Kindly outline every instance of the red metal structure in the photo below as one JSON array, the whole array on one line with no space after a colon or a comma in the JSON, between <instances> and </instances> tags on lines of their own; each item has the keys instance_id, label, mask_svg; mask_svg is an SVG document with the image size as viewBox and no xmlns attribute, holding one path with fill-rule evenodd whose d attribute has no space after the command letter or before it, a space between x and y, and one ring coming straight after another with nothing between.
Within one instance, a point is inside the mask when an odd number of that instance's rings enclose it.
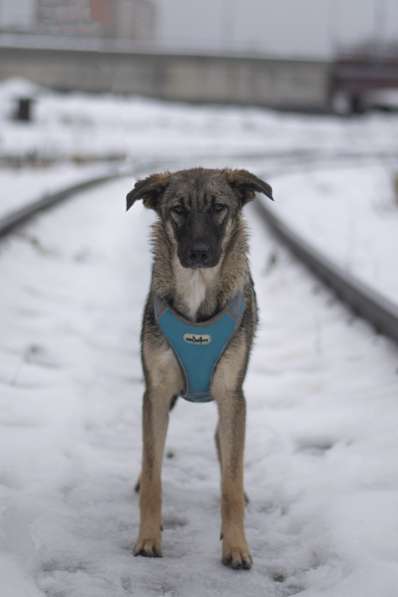
<instances>
[{"instance_id":1,"label":"red metal structure","mask_svg":"<svg viewBox=\"0 0 398 597\"><path fill-rule=\"evenodd\" d=\"M333 99L338 94L345 96L349 103L350 111L354 113L360 113L365 109L366 97L370 92L377 90L398 89L398 47L381 48L367 47L340 55L332 64L330 76L330 100L333 104Z\"/></svg>"}]
</instances>

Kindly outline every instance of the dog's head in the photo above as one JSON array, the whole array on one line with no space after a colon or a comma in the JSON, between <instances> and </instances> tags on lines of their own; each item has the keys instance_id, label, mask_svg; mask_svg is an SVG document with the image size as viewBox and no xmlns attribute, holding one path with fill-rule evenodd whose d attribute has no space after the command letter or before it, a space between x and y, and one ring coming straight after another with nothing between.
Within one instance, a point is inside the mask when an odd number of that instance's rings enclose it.
<instances>
[{"instance_id":1,"label":"dog's head","mask_svg":"<svg viewBox=\"0 0 398 597\"><path fill-rule=\"evenodd\" d=\"M257 191L272 199L272 190L270 185L246 170L216 169L197 168L173 173L166 172L152 175L142 180L137 181L133 189L127 194L127 210L131 207L137 199L143 199L144 205L156 211L170 240L175 247L181 266L188 268L204 268L215 267L220 261L224 248L238 221L240 211L245 204L254 198Z\"/></svg>"}]
</instances>

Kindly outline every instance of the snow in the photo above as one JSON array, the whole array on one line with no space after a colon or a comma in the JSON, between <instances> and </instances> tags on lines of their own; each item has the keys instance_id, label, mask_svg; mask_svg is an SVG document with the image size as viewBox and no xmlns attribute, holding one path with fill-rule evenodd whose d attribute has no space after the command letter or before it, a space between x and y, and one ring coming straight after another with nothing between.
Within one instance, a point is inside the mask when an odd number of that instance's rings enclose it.
<instances>
[{"instance_id":1,"label":"snow","mask_svg":"<svg viewBox=\"0 0 398 597\"><path fill-rule=\"evenodd\" d=\"M104 173L105 167L100 165L78 166L68 163L63 163L44 168L32 167L16 168L2 168L0 171L0 178L2 191L1 195L0 212L1 217L18 209L45 195L62 189L73 184L78 183Z\"/></svg>"},{"instance_id":2,"label":"snow","mask_svg":"<svg viewBox=\"0 0 398 597\"><path fill-rule=\"evenodd\" d=\"M354 274L394 302L398 302L398 270L397 266L398 244L398 196L394 188L394 181L398 174L398 160L393 160L380 162L374 158L359 164L353 164L349 162L337 169L335 165L287 175L276 179L278 203L276 209L279 215L304 237L324 253L336 261L347 271Z\"/></svg>"},{"instance_id":3,"label":"snow","mask_svg":"<svg viewBox=\"0 0 398 597\"><path fill-rule=\"evenodd\" d=\"M172 149L175 154L206 152L213 155L240 155L244 152L260 152L264 157L294 155L306 152L316 157L350 153L365 155L370 153L396 154L398 147L398 117L393 114L373 114L359 118L344 119L322 116L308 116L277 113L257 108L226 106L192 106L133 97L116 97L112 95L91 95L79 93L62 94L33 86L29 95L35 98L34 123L27 125L8 120L17 97L29 94L29 83L17 79L0 83L0 156L34 156L44 159L87 159L87 156L100 158L123 157L132 158L169 154Z\"/></svg>"},{"instance_id":4,"label":"snow","mask_svg":"<svg viewBox=\"0 0 398 597\"><path fill-rule=\"evenodd\" d=\"M261 325L245 388L248 402L246 488L251 499L247 512L247 532L255 563L251 573L235 573L220 564L219 476L213 441L216 414L214 405L194 405L180 400L173 413L164 468L164 558L158 561L132 557L131 548L137 533L138 510L133 488L140 464L142 376L139 355L140 319L150 274L149 227L154 215L137 205L125 215L124 198L132 179L123 179L92 190L34 221L0 247L0 331L0 574L3 596L87 597L216 595L334 597L395 597L398 580L398 469L398 437L396 432L398 376L397 348L347 311L272 239L250 208L247 212L251 233L251 259L261 311Z\"/></svg>"},{"instance_id":5,"label":"snow","mask_svg":"<svg viewBox=\"0 0 398 597\"><path fill-rule=\"evenodd\" d=\"M251 573L234 573L220 565L219 473L213 443L216 414L214 405L194 405L180 401L173 413L164 468L164 559L155 561L132 557L131 547L137 535L138 505L133 489L140 465L142 375L139 356L140 319L150 274L149 228L154 216L137 204L126 216L123 199L133 183L131 177L93 189L35 220L0 245L0 567L1 597L114 597L132 595L282 597L295 594L311 597L395 597L398 580L398 523L397 348L348 311L271 237L250 207L247 212L251 233L251 260L261 311L261 326L245 386L248 403L246 488L251 500L247 512L247 532L255 563ZM267 177L274 186L276 212L325 253L396 301L398 285L396 220L398 216L391 181L397 170L398 118L393 113L346 119L279 114L252 108L171 105L152 100L54 93L21 80L0 83L0 161L31 160L25 168L1 168L0 216L44 194L102 171L103 166L85 161L121 158L126 169L158 160L160 169L197 165L247 167ZM9 121L15 98L28 93L35 96L35 122L28 126Z\"/></svg>"},{"instance_id":6,"label":"snow","mask_svg":"<svg viewBox=\"0 0 398 597\"><path fill-rule=\"evenodd\" d=\"M396 220L398 214L392 182L398 171L398 116L394 114L375 114L351 119L281 114L255 108L200 106L190 106L137 98L106 95L92 96L79 93L60 94L17 78L0 84L0 158L8 162L26 160L26 167L17 169L8 167L0 170L2 186L0 216L47 192L96 174L104 167L98 161L111 159L132 168L148 160L162 160L170 154L198 163L241 164L243 158L250 169L261 165L264 175L276 182L277 211L324 252L336 259L345 267L395 301L398 295L398 273L393 260L397 250ZM34 122L30 125L13 122L10 118L15 99L27 95L35 98ZM42 163L47 163L47 168L37 168Z\"/></svg>"}]
</instances>

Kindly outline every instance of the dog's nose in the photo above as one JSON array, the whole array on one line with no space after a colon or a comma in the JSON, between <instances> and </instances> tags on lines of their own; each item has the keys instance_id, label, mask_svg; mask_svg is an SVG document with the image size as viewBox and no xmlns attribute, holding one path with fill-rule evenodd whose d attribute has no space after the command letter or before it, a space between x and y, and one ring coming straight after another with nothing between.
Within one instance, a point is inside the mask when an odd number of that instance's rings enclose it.
<instances>
[{"instance_id":1,"label":"dog's nose","mask_svg":"<svg viewBox=\"0 0 398 597\"><path fill-rule=\"evenodd\" d=\"M189 253L189 257L190 265L194 267L204 266L208 264L210 260L210 251L208 246L205 243L199 242L193 245Z\"/></svg>"}]
</instances>

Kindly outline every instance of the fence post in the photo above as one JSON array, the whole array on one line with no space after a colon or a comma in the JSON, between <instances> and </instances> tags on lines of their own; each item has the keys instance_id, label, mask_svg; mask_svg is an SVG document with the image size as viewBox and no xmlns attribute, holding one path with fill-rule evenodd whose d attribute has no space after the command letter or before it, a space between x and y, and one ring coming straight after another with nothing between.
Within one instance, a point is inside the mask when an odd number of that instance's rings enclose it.
<instances>
[{"instance_id":1,"label":"fence post","mask_svg":"<svg viewBox=\"0 0 398 597\"><path fill-rule=\"evenodd\" d=\"M33 119L33 103L34 101L32 97L26 97L21 97L17 98L16 102L16 106L14 114L14 120L21 122L31 122Z\"/></svg>"}]
</instances>

